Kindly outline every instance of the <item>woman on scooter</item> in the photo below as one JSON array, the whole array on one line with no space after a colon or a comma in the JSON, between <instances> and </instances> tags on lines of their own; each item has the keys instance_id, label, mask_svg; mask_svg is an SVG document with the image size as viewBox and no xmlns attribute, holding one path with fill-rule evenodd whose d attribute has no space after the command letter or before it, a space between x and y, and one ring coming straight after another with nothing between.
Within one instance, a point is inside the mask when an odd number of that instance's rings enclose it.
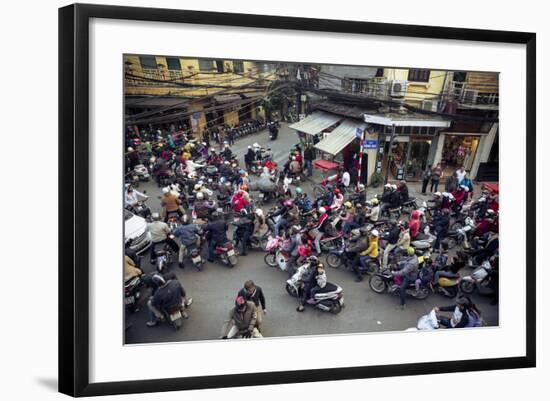
<instances>
[{"instance_id":1,"label":"woman on scooter","mask_svg":"<svg viewBox=\"0 0 550 401\"><path fill-rule=\"evenodd\" d=\"M437 312L453 312L453 316L450 318L438 314L437 317L440 324L448 328L478 327L481 326L481 314L478 308L472 302L469 297L461 296L457 298L455 305L433 308Z\"/></svg>"}]
</instances>

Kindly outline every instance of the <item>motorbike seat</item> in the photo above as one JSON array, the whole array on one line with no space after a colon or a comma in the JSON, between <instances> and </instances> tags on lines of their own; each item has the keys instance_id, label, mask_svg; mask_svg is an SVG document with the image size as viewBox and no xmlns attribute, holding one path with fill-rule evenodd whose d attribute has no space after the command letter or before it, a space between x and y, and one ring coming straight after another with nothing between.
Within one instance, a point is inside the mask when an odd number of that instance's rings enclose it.
<instances>
[{"instance_id":1,"label":"motorbike seat","mask_svg":"<svg viewBox=\"0 0 550 401\"><path fill-rule=\"evenodd\" d=\"M336 291L338 290L338 286L332 283L327 282L325 287L321 289L316 293L319 294L324 294Z\"/></svg>"}]
</instances>

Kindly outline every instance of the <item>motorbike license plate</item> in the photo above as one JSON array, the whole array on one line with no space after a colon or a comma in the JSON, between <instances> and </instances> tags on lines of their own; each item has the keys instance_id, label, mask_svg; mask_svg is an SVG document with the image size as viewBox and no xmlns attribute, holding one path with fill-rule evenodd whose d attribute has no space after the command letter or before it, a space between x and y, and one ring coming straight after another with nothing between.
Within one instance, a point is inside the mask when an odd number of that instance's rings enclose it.
<instances>
[{"instance_id":1,"label":"motorbike license plate","mask_svg":"<svg viewBox=\"0 0 550 401\"><path fill-rule=\"evenodd\" d=\"M177 320L178 319L182 318L182 316L181 311L176 311L178 312L175 312L171 314L170 315L170 320L173 321Z\"/></svg>"},{"instance_id":2,"label":"motorbike license plate","mask_svg":"<svg viewBox=\"0 0 550 401\"><path fill-rule=\"evenodd\" d=\"M135 300L135 298L132 294L132 296L126 297L125 300L125 304L128 305L133 304Z\"/></svg>"},{"instance_id":3,"label":"motorbike license plate","mask_svg":"<svg viewBox=\"0 0 550 401\"><path fill-rule=\"evenodd\" d=\"M231 249L227 251L227 255L229 256L233 256L235 255L235 251L232 249Z\"/></svg>"},{"instance_id":4,"label":"motorbike license plate","mask_svg":"<svg viewBox=\"0 0 550 401\"><path fill-rule=\"evenodd\" d=\"M341 297L339 300L339 303L342 307L344 304L344 297Z\"/></svg>"},{"instance_id":5,"label":"motorbike license plate","mask_svg":"<svg viewBox=\"0 0 550 401\"><path fill-rule=\"evenodd\" d=\"M201 256L194 256L196 257L192 257L192 262L195 264L197 264L201 262Z\"/></svg>"},{"instance_id":6,"label":"motorbike license plate","mask_svg":"<svg viewBox=\"0 0 550 401\"><path fill-rule=\"evenodd\" d=\"M260 199L263 199L264 198L264 194L262 193L260 193L259 196Z\"/></svg>"}]
</instances>

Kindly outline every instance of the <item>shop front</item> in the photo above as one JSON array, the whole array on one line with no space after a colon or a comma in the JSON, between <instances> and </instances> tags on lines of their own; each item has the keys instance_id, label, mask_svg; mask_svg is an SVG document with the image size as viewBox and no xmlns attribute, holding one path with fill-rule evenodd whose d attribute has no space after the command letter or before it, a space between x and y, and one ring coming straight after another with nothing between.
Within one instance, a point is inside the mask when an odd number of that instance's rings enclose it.
<instances>
[{"instance_id":1,"label":"shop front","mask_svg":"<svg viewBox=\"0 0 550 401\"><path fill-rule=\"evenodd\" d=\"M442 167L445 173L449 173L455 171L463 165L467 171L471 171L474 163L475 156L476 156L480 141L480 135L458 135L446 134L443 145L441 156L441 161Z\"/></svg>"}]
</instances>

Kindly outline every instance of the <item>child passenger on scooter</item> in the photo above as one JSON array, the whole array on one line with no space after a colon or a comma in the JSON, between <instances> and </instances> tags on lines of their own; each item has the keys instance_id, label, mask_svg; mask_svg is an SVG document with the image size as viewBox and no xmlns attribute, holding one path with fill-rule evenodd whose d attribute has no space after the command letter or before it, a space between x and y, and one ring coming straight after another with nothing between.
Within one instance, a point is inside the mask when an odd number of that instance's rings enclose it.
<instances>
[{"instance_id":1,"label":"child passenger on scooter","mask_svg":"<svg viewBox=\"0 0 550 401\"><path fill-rule=\"evenodd\" d=\"M317 267L317 271L316 280L317 285L312 288L310 292L310 297L311 298L306 301L310 304L314 304L315 302L315 295L325 287L327 283L327 278L325 270L324 265L320 263Z\"/></svg>"}]
</instances>

